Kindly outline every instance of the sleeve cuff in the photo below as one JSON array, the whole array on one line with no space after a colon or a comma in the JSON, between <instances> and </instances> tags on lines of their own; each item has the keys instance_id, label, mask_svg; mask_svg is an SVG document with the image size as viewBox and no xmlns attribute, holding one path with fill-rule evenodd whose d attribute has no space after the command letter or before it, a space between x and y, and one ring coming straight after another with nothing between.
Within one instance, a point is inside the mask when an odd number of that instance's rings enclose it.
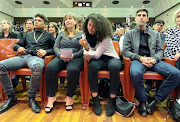
<instances>
[{"instance_id":1,"label":"sleeve cuff","mask_svg":"<svg viewBox=\"0 0 180 122\"><path fill-rule=\"evenodd\" d=\"M154 56L153 58L156 60L156 63L160 61L159 60L158 58Z\"/></svg>"},{"instance_id":2,"label":"sleeve cuff","mask_svg":"<svg viewBox=\"0 0 180 122\"><path fill-rule=\"evenodd\" d=\"M137 60L139 60L140 55L135 55L134 59Z\"/></svg>"}]
</instances>

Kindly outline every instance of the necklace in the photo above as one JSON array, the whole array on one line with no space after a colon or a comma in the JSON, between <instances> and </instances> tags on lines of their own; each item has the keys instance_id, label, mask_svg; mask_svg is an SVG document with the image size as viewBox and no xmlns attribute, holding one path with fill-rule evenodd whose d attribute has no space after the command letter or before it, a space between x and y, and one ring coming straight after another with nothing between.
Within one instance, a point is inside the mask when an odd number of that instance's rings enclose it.
<instances>
[{"instance_id":1,"label":"necklace","mask_svg":"<svg viewBox=\"0 0 180 122\"><path fill-rule=\"evenodd\" d=\"M40 39L44 32L42 33L41 34L38 38L37 40L35 37L35 31L34 34L34 39L36 42L37 43L39 39Z\"/></svg>"}]
</instances>

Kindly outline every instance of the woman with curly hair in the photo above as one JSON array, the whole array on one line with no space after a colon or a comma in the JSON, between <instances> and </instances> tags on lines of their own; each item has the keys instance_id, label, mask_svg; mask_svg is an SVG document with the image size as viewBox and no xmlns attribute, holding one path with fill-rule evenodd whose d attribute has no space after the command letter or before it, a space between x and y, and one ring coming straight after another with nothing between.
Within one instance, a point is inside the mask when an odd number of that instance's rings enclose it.
<instances>
[{"instance_id":1,"label":"woman with curly hair","mask_svg":"<svg viewBox=\"0 0 180 122\"><path fill-rule=\"evenodd\" d=\"M98 71L104 69L106 69L110 71L110 94L108 106L106 111L106 115L108 116L112 116L113 115L115 111L116 101L115 97L119 87L120 81L120 77L119 73L122 67L122 63L119 57L114 48L112 41L112 27L110 23L106 18L99 14L90 14L86 19L84 22L83 26L83 30L85 34L85 38L84 38L79 41L80 45L84 47L84 55L86 60L89 61L88 74L88 78L92 94L92 98L94 103L94 110L95 114L99 115L103 112L102 111L99 98L98 97Z\"/></svg>"},{"instance_id":2,"label":"woman with curly hair","mask_svg":"<svg viewBox=\"0 0 180 122\"><path fill-rule=\"evenodd\" d=\"M80 32L77 24L77 20L75 16L71 14L66 14L63 20L63 23L64 31L60 32L57 38L56 39L54 47L54 51L56 56L47 66L46 71L46 96L48 96L48 101L45 110L46 113L50 113L53 109L54 104L56 100L56 95L55 97L57 85L57 73L63 69L67 69L67 85L66 104L66 110L69 111L73 109L73 98L72 98L75 93L76 88L78 84L80 72L83 68L83 60L84 62L83 55L83 50L80 44L79 45L79 41L82 37L82 32ZM71 56L67 56L63 54L62 50L71 50L72 52Z\"/></svg>"}]
</instances>

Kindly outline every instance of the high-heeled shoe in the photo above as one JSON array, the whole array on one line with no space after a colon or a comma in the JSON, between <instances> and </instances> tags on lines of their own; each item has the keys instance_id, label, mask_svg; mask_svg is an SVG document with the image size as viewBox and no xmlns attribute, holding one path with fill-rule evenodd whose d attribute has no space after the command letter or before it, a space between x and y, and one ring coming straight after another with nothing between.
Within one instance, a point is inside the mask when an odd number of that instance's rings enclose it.
<instances>
[{"instance_id":1,"label":"high-heeled shoe","mask_svg":"<svg viewBox=\"0 0 180 122\"><path fill-rule=\"evenodd\" d=\"M53 107L47 107L46 105L45 112L47 113L51 113L53 109L54 105L55 107L56 99L53 104Z\"/></svg>"},{"instance_id":2,"label":"high-heeled shoe","mask_svg":"<svg viewBox=\"0 0 180 122\"><path fill-rule=\"evenodd\" d=\"M66 111L69 111L73 109L73 104L71 105L65 105L66 107Z\"/></svg>"}]
</instances>

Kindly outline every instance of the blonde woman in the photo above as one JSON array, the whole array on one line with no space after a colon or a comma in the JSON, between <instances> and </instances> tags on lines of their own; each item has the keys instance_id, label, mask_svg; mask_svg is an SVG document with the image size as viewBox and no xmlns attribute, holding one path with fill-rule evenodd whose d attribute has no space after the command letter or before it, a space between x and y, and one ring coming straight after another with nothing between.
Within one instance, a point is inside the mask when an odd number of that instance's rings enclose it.
<instances>
[{"instance_id":1,"label":"blonde woman","mask_svg":"<svg viewBox=\"0 0 180 122\"><path fill-rule=\"evenodd\" d=\"M79 79L80 72L83 67L83 50L81 46L80 44L79 46L79 40L80 40L82 36L82 32L79 32L78 26L77 24L77 20L75 16L71 14L66 14L63 21L64 32L63 30L58 36L55 42L54 49L56 56L48 65L46 69L46 96L48 96L48 102L46 107L45 110L46 113L50 113L53 109L54 104L56 100L56 99L55 95L57 86L57 73L62 70L65 69L67 69L67 75L68 73L67 80L67 89L66 106L66 110L68 111L73 109L73 100L72 98L75 92ZM64 54L59 50L61 49L68 50L72 50L72 55L69 57L64 56Z\"/></svg>"},{"instance_id":2,"label":"blonde woman","mask_svg":"<svg viewBox=\"0 0 180 122\"><path fill-rule=\"evenodd\" d=\"M166 48L164 51L165 58L166 57L167 57L175 60L176 62L176 66L179 70L180 68L180 9L178 9L174 14L176 26L168 29L166 38L165 39L166 41L165 42L167 47Z\"/></svg>"},{"instance_id":3,"label":"blonde woman","mask_svg":"<svg viewBox=\"0 0 180 122\"><path fill-rule=\"evenodd\" d=\"M0 39L5 38L15 38L16 39L17 38L17 34L13 32L11 26L11 22L10 22L7 20L3 20L2 22L1 20L0 26L1 24L1 29L2 31L0 33Z\"/></svg>"}]
</instances>

